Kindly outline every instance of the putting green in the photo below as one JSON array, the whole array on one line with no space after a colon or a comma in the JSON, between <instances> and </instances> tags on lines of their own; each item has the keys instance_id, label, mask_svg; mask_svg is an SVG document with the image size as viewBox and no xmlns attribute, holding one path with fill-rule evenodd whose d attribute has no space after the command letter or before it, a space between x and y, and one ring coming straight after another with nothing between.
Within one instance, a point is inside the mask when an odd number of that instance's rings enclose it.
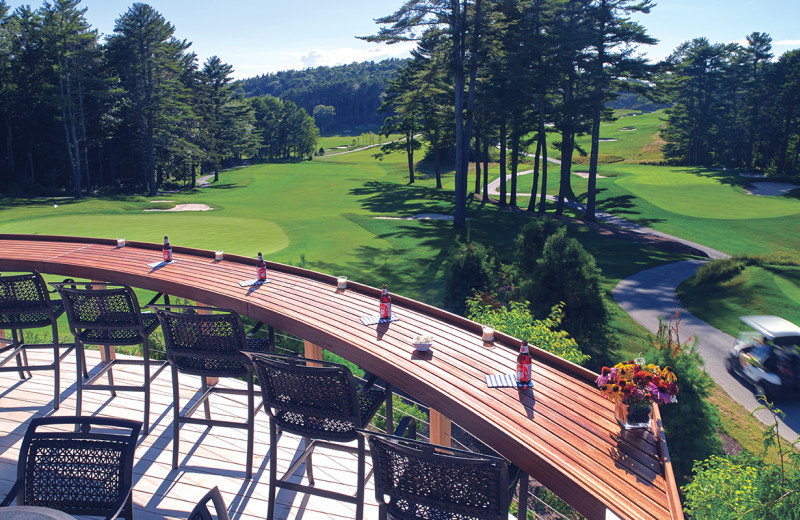
<instances>
[{"instance_id":1,"label":"putting green","mask_svg":"<svg viewBox=\"0 0 800 520\"><path fill-rule=\"evenodd\" d=\"M694 168L683 168L640 165L615 165L604 168L630 174L616 179L616 184L635 195L667 211L691 217L733 220L783 217L800 213L800 201L781 197L762 197L750 195L734 187L745 183L732 172L724 172Z\"/></svg>"},{"instance_id":2,"label":"putting green","mask_svg":"<svg viewBox=\"0 0 800 520\"><path fill-rule=\"evenodd\" d=\"M266 255L281 251L289 246L290 240L282 228L274 222L259 219L216 216L211 213L177 212L166 214L149 214L97 215L92 218L82 215L53 216L9 223L0 225L0 233L43 234L60 234L101 238L113 238L124 237L128 240L160 243L164 235L168 235L173 245L186 245L206 249L221 249L253 255L260 250Z\"/></svg>"}]
</instances>

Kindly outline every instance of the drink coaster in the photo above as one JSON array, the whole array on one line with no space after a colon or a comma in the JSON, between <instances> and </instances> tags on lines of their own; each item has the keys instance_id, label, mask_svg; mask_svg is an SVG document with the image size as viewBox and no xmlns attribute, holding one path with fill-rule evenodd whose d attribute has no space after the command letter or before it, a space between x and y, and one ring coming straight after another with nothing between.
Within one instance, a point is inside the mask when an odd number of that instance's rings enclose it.
<instances>
[{"instance_id":1,"label":"drink coaster","mask_svg":"<svg viewBox=\"0 0 800 520\"><path fill-rule=\"evenodd\" d=\"M516 374L494 374L492 375L485 375L485 379L486 383L489 388L532 388L532 382L523 386L518 386L516 379Z\"/></svg>"}]
</instances>

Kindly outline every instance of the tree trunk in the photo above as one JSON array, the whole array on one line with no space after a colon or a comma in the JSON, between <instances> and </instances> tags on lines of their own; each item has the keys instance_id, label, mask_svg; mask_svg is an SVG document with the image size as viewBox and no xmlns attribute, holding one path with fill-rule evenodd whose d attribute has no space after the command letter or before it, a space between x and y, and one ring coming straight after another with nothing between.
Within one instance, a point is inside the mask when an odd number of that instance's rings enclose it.
<instances>
[{"instance_id":1,"label":"tree trunk","mask_svg":"<svg viewBox=\"0 0 800 520\"><path fill-rule=\"evenodd\" d=\"M191 165L191 187L192 189L196 188L196 164L194 160L192 158Z\"/></svg>"},{"instance_id":2,"label":"tree trunk","mask_svg":"<svg viewBox=\"0 0 800 520\"><path fill-rule=\"evenodd\" d=\"M436 181L436 185L437 189L442 189L441 176L441 171L439 143L438 130L434 134L434 164Z\"/></svg>"},{"instance_id":3,"label":"tree trunk","mask_svg":"<svg viewBox=\"0 0 800 520\"><path fill-rule=\"evenodd\" d=\"M408 131L406 135L406 144L407 156L409 175L409 183L412 184L415 182L414 169L414 148L413 131Z\"/></svg>"},{"instance_id":4,"label":"tree trunk","mask_svg":"<svg viewBox=\"0 0 800 520\"><path fill-rule=\"evenodd\" d=\"M519 131L516 119L513 122L514 126L512 130L511 139L512 150L511 151L511 183L510 206L516 208L517 206L517 174L519 161L520 145L520 141L521 137Z\"/></svg>"},{"instance_id":5,"label":"tree trunk","mask_svg":"<svg viewBox=\"0 0 800 520\"><path fill-rule=\"evenodd\" d=\"M79 108L81 132L81 137L79 142L83 144L83 148L82 155L84 164L83 165L83 169L85 173L87 190L91 190L91 179L88 158L88 142L86 130L84 105L83 100L82 83L79 79L78 84Z\"/></svg>"},{"instance_id":6,"label":"tree trunk","mask_svg":"<svg viewBox=\"0 0 800 520\"><path fill-rule=\"evenodd\" d=\"M481 190L481 184L480 180L481 178L480 157L479 132L476 128L475 143L475 181L474 194L480 194Z\"/></svg>"},{"instance_id":7,"label":"tree trunk","mask_svg":"<svg viewBox=\"0 0 800 520\"><path fill-rule=\"evenodd\" d=\"M507 152L506 147L506 126L505 119L501 119L500 126L500 171L499 208L505 208L506 204L506 196L507 192L506 183L506 159L507 161L506 152Z\"/></svg>"},{"instance_id":8,"label":"tree trunk","mask_svg":"<svg viewBox=\"0 0 800 520\"><path fill-rule=\"evenodd\" d=\"M587 202L584 220L591 222L596 221L595 211L596 203L596 187L599 145L599 134L601 111L602 107L600 102L595 105L593 112L593 117L591 135L591 150L589 174L587 192Z\"/></svg>"},{"instance_id":9,"label":"tree trunk","mask_svg":"<svg viewBox=\"0 0 800 520\"><path fill-rule=\"evenodd\" d=\"M489 137L484 135L483 150L483 158L484 162L483 173L483 188L484 200L488 201L489 195L488 188L489 182L488 178L489 154Z\"/></svg>"},{"instance_id":10,"label":"tree trunk","mask_svg":"<svg viewBox=\"0 0 800 520\"><path fill-rule=\"evenodd\" d=\"M573 92L575 79L573 70L570 70L569 76L566 88L563 95L565 112L565 120L562 132L561 154L560 185L555 215L563 215L564 201L567 197L572 195L570 173L571 175L571 164L573 149L574 151L575 118L572 105L573 101Z\"/></svg>"},{"instance_id":11,"label":"tree trunk","mask_svg":"<svg viewBox=\"0 0 800 520\"><path fill-rule=\"evenodd\" d=\"M455 168L454 219L453 224L455 228L466 228L466 179L463 167L464 153L464 88L465 84L464 69L464 62L461 37L462 27L460 0L454 0L452 17L453 37L454 98L455 142L456 146L455 157Z\"/></svg>"},{"instance_id":12,"label":"tree trunk","mask_svg":"<svg viewBox=\"0 0 800 520\"><path fill-rule=\"evenodd\" d=\"M529 203L527 211L534 211L536 206L536 202L538 183L541 148L541 137L537 135L537 144L534 161L534 166L532 186Z\"/></svg>"},{"instance_id":13,"label":"tree trunk","mask_svg":"<svg viewBox=\"0 0 800 520\"><path fill-rule=\"evenodd\" d=\"M547 176L548 162L546 133L544 123L544 106L543 102L540 108L539 127L539 138L541 142L542 158L542 182L539 208L538 213L543 215L546 211Z\"/></svg>"}]
</instances>

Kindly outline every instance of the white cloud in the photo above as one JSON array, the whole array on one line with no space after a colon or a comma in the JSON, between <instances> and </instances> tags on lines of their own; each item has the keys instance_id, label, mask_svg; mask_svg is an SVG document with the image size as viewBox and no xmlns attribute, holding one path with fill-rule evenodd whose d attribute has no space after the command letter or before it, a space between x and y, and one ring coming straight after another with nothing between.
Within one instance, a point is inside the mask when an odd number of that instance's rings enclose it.
<instances>
[{"instance_id":1,"label":"white cloud","mask_svg":"<svg viewBox=\"0 0 800 520\"><path fill-rule=\"evenodd\" d=\"M773 43L775 44L773 45L786 46L800 46L800 40L781 40Z\"/></svg>"},{"instance_id":2,"label":"white cloud","mask_svg":"<svg viewBox=\"0 0 800 520\"><path fill-rule=\"evenodd\" d=\"M282 61L293 62L285 64L284 69L300 69L312 67L342 65L354 62L373 61L379 61L394 57L402 58L409 57L409 52L416 46L412 42L389 45L371 45L363 48L345 47L333 49L316 49L300 53L294 52L281 52Z\"/></svg>"}]
</instances>

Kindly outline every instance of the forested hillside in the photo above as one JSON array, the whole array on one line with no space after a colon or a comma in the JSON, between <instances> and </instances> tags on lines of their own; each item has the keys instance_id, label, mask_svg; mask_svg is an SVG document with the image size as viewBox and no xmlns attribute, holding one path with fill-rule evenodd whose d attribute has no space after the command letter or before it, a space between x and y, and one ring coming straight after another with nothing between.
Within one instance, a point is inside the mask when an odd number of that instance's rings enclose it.
<instances>
[{"instance_id":1,"label":"forested hillside","mask_svg":"<svg viewBox=\"0 0 800 520\"><path fill-rule=\"evenodd\" d=\"M333 106L335 110L334 126L367 124L381 122L384 116L377 113L386 84L394 76L395 72L406 60L390 59L376 63L372 62L354 63L340 66L311 68L303 70L295 70L266 74L237 82L235 86L236 91L248 97L269 95L294 102L299 108L304 108L309 115L317 105Z\"/></svg>"}]
</instances>

